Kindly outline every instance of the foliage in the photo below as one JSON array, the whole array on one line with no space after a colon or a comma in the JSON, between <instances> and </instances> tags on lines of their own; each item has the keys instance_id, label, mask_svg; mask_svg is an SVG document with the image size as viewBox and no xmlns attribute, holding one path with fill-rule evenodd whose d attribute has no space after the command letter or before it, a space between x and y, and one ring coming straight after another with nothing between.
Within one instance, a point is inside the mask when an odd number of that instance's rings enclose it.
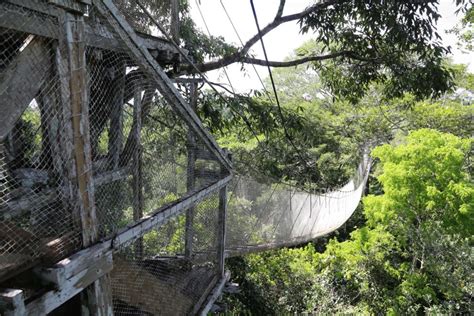
<instances>
[{"instance_id":1,"label":"foliage","mask_svg":"<svg viewBox=\"0 0 474 316\"><path fill-rule=\"evenodd\" d=\"M352 232L349 239L341 242L334 239L329 242L324 252L318 253L312 245L294 249L286 249L245 258L245 264L238 261L231 262L242 285L242 293L235 297L241 303L233 305L236 311L244 310L253 314L264 311L268 314L315 312L333 312L379 314L411 314L423 312L440 313L469 312L473 286L471 275L473 263L472 244L474 201L474 186L466 167L469 152L472 141L429 129L423 129L410 133L400 145L383 145L373 150L373 156L381 161L378 179L383 187L383 194L364 198L364 212L367 219L367 225Z\"/></svg>"},{"instance_id":2,"label":"foliage","mask_svg":"<svg viewBox=\"0 0 474 316\"><path fill-rule=\"evenodd\" d=\"M459 41L458 45L462 48L468 51L474 51L474 8L471 2L469 7L466 6L464 10L464 15L459 24L453 28L450 32L458 36Z\"/></svg>"}]
</instances>

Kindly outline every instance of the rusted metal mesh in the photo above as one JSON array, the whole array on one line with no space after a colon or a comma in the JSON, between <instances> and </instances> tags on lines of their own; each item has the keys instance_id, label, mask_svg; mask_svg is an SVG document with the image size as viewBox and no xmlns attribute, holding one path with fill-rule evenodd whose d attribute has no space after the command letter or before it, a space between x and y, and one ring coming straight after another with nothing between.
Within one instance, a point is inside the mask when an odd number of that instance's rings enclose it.
<instances>
[{"instance_id":1,"label":"rusted metal mesh","mask_svg":"<svg viewBox=\"0 0 474 316\"><path fill-rule=\"evenodd\" d=\"M19 5L0 2L0 19L12 19L11 27L0 27L0 102L3 108L0 147L0 283L34 266L51 264L83 248L83 234L87 233L81 220L74 149L75 140L71 125L72 115L68 98L70 69L63 65L68 56L57 39L63 31L55 7L39 1L38 5L47 10L41 13L31 11ZM162 206L173 202L218 180L220 173L220 166L188 127L156 89L156 85L139 66L135 57L92 6L85 20L88 29L101 36L89 36L85 50L86 64L87 119L82 122L80 134L86 135L85 145L91 161L88 171L92 173L92 183L87 192L92 199L96 217L97 241L114 237L116 233L144 217L155 213ZM216 196L202 202L194 208L194 220L190 223L194 230L192 267L198 258L205 258L196 267L214 268L216 255L217 229ZM143 259L164 255L181 256L184 252L183 228L187 219L184 214L143 237ZM189 86L178 86L185 98L189 96ZM163 67L173 67L165 59ZM36 26L45 36L31 35L39 32ZM131 288L140 286L137 280Z\"/></svg>"},{"instance_id":2,"label":"rusted metal mesh","mask_svg":"<svg viewBox=\"0 0 474 316\"><path fill-rule=\"evenodd\" d=\"M218 280L218 273L216 257L217 246L218 195L214 194L196 205L191 211L194 213L192 225L187 226L186 214L176 217L165 225L152 231L114 255L114 268L111 274L114 310L114 315L184 315L196 313L194 309L199 306ZM189 232L191 226L192 232L192 247L191 252L185 251L188 246L185 237Z\"/></svg>"}]
</instances>

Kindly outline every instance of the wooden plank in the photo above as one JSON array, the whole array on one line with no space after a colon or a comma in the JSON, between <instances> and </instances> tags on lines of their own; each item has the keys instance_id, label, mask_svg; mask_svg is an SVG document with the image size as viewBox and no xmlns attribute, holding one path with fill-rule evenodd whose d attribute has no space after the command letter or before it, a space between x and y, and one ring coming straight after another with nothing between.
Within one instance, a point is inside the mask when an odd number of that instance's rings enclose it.
<instances>
[{"instance_id":1,"label":"wooden plank","mask_svg":"<svg viewBox=\"0 0 474 316\"><path fill-rule=\"evenodd\" d=\"M24 302L23 291L19 289L0 289L0 311L2 311L2 315L7 316L23 316L25 313L25 306Z\"/></svg>"},{"instance_id":2,"label":"wooden plank","mask_svg":"<svg viewBox=\"0 0 474 316\"><path fill-rule=\"evenodd\" d=\"M68 11L79 14L85 14L87 11L87 4L79 2L80 1L74 0L48 0L48 2L61 8Z\"/></svg>"},{"instance_id":3,"label":"wooden plank","mask_svg":"<svg viewBox=\"0 0 474 316\"><path fill-rule=\"evenodd\" d=\"M193 191L195 186L195 173L196 151L196 141L192 132L188 130L187 137L187 143L188 141L187 150L187 191ZM193 249L194 227L194 207L189 207L186 212L185 231L185 255L187 258L191 258L193 254L192 247ZM194 112L195 110L196 112L198 95L197 87L196 83L192 82L189 86L189 95L190 105Z\"/></svg>"},{"instance_id":4,"label":"wooden plank","mask_svg":"<svg viewBox=\"0 0 474 316\"><path fill-rule=\"evenodd\" d=\"M70 278L81 271L87 268L89 261L93 261L97 258L103 257L109 250L118 250L142 236L152 229L155 229L167 223L172 218L180 214L193 205L201 201L227 184L231 181L232 176L228 176L198 191L191 192L175 202L164 206L158 209L153 213L143 218L138 222L126 228L118 233L116 237L104 241L82 250L69 257L62 260L49 268L41 269L43 274L56 273L52 270L63 269L65 279Z\"/></svg>"},{"instance_id":5,"label":"wooden plank","mask_svg":"<svg viewBox=\"0 0 474 316\"><path fill-rule=\"evenodd\" d=\"M103 172L94 176L94 184L96 187L116 181L126 179L130 174L130 167L123 167L118 169L109 171Z\"/></svg>"},{"instance_id":6,"label":"wooden plank","mask_svg":"<svg viewBox=\"0 0 474 316\"><path fill-rule=\"evenodd\" d=\"M145 217L139 222L117 234L115 238L104 241L82 250L71 256L60 261L51 267L37 270L37 273L44 276L44 279L59 285L57 291L50 291L32 301L26 307L28 315L36 315L35 311L47 313L65 302L80 292L88 285L99 279L112 269L112 252L118 250L123 249L123 246L129 244L152 229L157 228L165 224L171 219L185 211L189 207L201 201L214 192L231 182L232 176L230 175L225 178L218 181L198 191L189 193L185 196L174 203L162 207L158 209L152 214Z\"/></svg>"},{"instance_id":7,"label":"wooden plank","mask_svg":"<svg viewBox=\"0 0 474 316\"><path fill-rule=\"evenodd\" d=\"M83 246L87 247L96 242L99 237L98 231L99 223L97 218L94 191L92 158L91 154L87 78L84 33L84 16L65 13L59 18L64 28L65 43L67 47L69 62L69 84L70 92L69 96L72 118L73 139L77 186L77 208L80 219ZM87 296L86 304L88 312L94 315L107 315L112 314L112 301L110 285L106 276L94 280L83 287Z\"/></svg>"},{"instance_id":8,"label":"wooden plank","mask_svg":"<svg viewBox=\"0 0 474 316\"><path fill-rule=\"evenodd\" d=\"M210 296L206 297L206 299L205 303L199 311L199 315L203 316L208 315L209 312L212 306L222 293L224 289L225 285L230 279L230 272L226 271L214 288Z\"/></svg>"},{"instance_id":9,"label":"wooden plank","mask_svg":"<svg viewBox=\"0 0 474 316\"><path fill-rule=\"evenodd\" d=\"M25 0L6 0L0 2L0 12L4 12L0 17L0 27L17 30L22 32L54 39L58 39L59 35L57 19L58 11L44 3ZM85 21L85 41L87 45L103 49L118 51L127 51L126 45L114 36L114 34L100 23L87 19ZM178 52L174 46L165 39L137 32L138 35L142 40L145 47L158 55L158 51L169 51L177 54ZM27 16L28 23L25 23L25 16L23 8L33 11ZM34 11L44 14L33 14Z\"/></svg>"},{"instance_id":10,"label":"wooden plank","mask_svg":"<svg viewBox=\"0 0 474 316\"><path fill-rule=\"evenodd\" d=\"M179 10L179 0L171 0L171 36L173 40L177 43L179 43L180 36L179 35L180 31Z\"/></svg>"},{"instance_id":11,"label":"wooden plank","mask_svg":"<svg viewBox=\"0 0 474 316\"><path fill-rule=\"evenodd\" d=\"M164 97L176 110L181 117L187 122L189 126L201 139L209 150L214 153L219 160L228 170L232 170L232 165L208 131L204 127L198 117L186 102L163 70L143 45L142 40L137 36L135 32L116 7L111 0L94 0L94 4L101 14L104 15L112 27L119 35L126 44L135 57L137 62L152 76L156 83L158 89Z\"/></svg>"},{"instance_id":12,"label":"wooden plank","mask_svg":"<svg viewBox=\"0 0 474 316\"><path fill-rule=\"evenodd\" d=\"M136 221L143 217L144 198L143 195L143 184L142 161L141 129L142 125L142 102L141 91L136 91L134 99L134 108L133 112L134 130L131 131L134 135L136 145L133 152L133 220ZM142 259L143 253L143 242L142 238L138 238L135 242L134 249L137 257Z\"/></svg>"},{"instance_id":13,"label":"wooden plank","mask_svg":"<svg viewBox=\"0 0 474 316\"><path fill-rule=\"evenodd\" d=\"M0 142L4 141L8 134L11 130L24 111L37 94L51 66L51 56L46 41L35 36L24 49L10 63L0 78L0 113L2 113L2 124L0 124Z\"/></svg>"},{"instance_id":14,"label":"wooden plank","mask_svg":"<svg viewBox=\"0 0 474 316\"><path fill-rule=\"evenodd\" d=\"M46 189L34 194L26 195L16 199L10 199L3 203L3 205L0 209L0 220L8 220L29 213L33 210L37 210L55 201L58 197L57 193L55 189Z\"/></svg>"},{"instance_id":15,"label":"wooden plank","mask_svg":"<svg viewBox=\"0 0 474 316\"><path fill-rule=\"evenodd\" d=\"M0 207L0 220L7 220L21 216L30 212L35 209L39 209L57 200L58 198L57 189L53 188L48 188L36 193L33 195L25 195L15 199L10 199L5 202L3 206ZM130 167L124 167L116 170L103 172L94 176L94 185L97 187L104 184L111 183L111 182L126 179L130 174Z\"/></svg>"},{"instance_id":16,"label":"wooden plank","mask_svg":"<svg viewBox=\"0 0 474 316\"><path fill-rule=\"evenodd\" d=\"M110 123L108 147L108 152L109 166L115 169L119 166L120 159L120 155L123 145L123 114L125 86L126 67L123 61L119 60L118 64L115 68L117 73L117 79L113 81L115 83L113 97L111 104Z\"/></svg>"},{"instance_id":17,"label":"wooden plank","mask_svg":"<svg viewBox=\"0 0 474 316\"><path fill-rule=\"evenodd\" d=\"M44 315L52 311L86 288L111 271L113 267L112 253L110 252L90 264L87 269L82 270L70 278L63 281L58 289L50 291L33 300L26 305L26 315ZM112 315L112 310L108 310L101 314L93 314L96 315Z\"/></svg>"},{"instance_id":18,"label":"wooden plank","mask_svg":"<svg viewBox=\"0 0 474 316\"><path fill-rule=\"evenodd\" d=\"M219 191L218 219L217 236L217 267L220 277L225 277L225 256L226 228L227 206L227 186L223 186ZM221 176L225 176L226 172L225 168L221 168Z\"/></svg>"}]
</instances>

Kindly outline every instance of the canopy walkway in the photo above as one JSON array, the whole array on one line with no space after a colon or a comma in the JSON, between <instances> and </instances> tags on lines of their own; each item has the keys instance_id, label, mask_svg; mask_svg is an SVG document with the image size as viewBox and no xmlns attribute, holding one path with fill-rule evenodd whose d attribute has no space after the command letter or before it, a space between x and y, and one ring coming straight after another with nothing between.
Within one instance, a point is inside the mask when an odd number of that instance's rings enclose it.
<instances>
[{"instance_id":1,"label":"canopy walkway","mask_svg":"<svg viewBox=\"0 0 474 316\"><path fill-rule=\"evenodd\" d=\"M60 315L86 311L93 315L166 315L207 313L210 305L220 294L229 277L225 270L225 257L304 243L335 230L349 218L359 203L370 167L369 159L364 158L354 178L340 189L321 192L306 192L279 183L259 183L247 177L235 175L228 153L221 149L196 115L197 91L194 81L171 80L167 74L180 65L182 51L167 39L136 31L141 22L119 10L111 0L5 0L0 2L0 255L0 312L4 315Z\"/></svg>"},{"instance_id":2,"label":"canopy walkway","mask_svg":"<svg viewBox=\"0 0 474 316\"><path fill-rule=\"evenodd\" d=\"M336 230L346 222L358 206L365 187L370 169L370 159L365 154L363 160L356 171L353 178L340 188L336 189L319 190L319 192L307 192L291 186L280 183L270 183L263 184L244 176L237 176L229 201L227 224L226 249L227 256L235 256L243 254L287 247L306 243Z\"/></svg>"}]
</instances>

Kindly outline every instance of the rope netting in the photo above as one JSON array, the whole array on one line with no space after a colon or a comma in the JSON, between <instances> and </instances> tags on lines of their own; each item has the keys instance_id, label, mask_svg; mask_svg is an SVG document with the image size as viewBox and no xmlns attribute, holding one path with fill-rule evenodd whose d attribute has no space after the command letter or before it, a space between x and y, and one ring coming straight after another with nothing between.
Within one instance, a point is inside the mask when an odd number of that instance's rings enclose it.
<instances>
[{"instance_id":1,"label":"rope netting","mask_svg":"<svg viewBox=\"0 0 474 316\"><path fill-rule=\"evenodd\" d=\"M354 175L345 185L338 189L319 190L315 192L308 192L288 184L269 179L264 183L247 176L238 176L234 177L228 204L226 247L227 256L232 256L296 245L311 241L318 237L331 233L344 224L354 212L359 204L366 184L370 168L370 159L365 154L363 160L358 167Z\"/></svg>"}]
</instances>

